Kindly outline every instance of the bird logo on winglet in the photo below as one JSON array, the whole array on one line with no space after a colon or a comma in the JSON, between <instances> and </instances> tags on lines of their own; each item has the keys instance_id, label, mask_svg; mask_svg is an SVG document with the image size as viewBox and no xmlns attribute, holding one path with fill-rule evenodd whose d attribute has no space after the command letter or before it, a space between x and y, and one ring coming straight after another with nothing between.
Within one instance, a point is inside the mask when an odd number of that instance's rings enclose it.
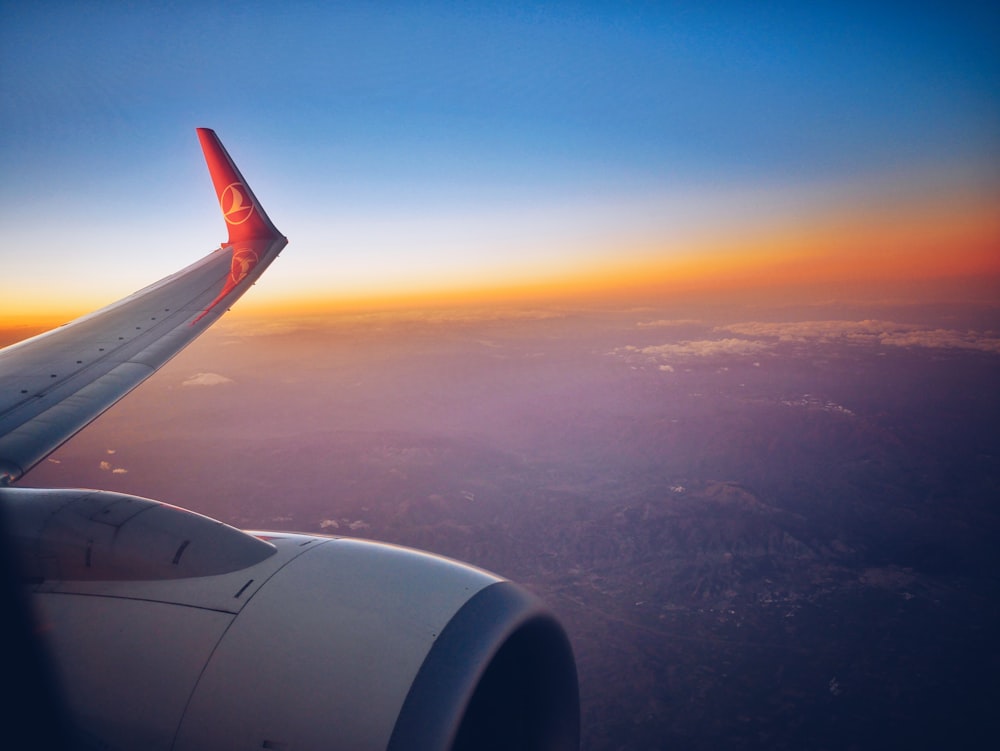
<instances>
[{"instance_id":1,"label":"bird logo on winglet","mask_svg":"<svg viewBox=\"0 0 1000 751\"><path fill-rule=\"evenodd\" d=\"M214 308L255 268L259 260L259 255L254 249L245 247L233 248L231 260L230 273L221 290L214 300L192 321L192 325L197 323Z\"/></svg>"},{"instance_id":2,"label":"bird logo on winglet","mask_svg":"<svg viewBox=\"0 0 1000 751\"><path fill-rule=\"evenodd\" d=\"M253 212L254 206L253 200L247 188L241 182L235 182L228 185L222 192L220 196L220 206L227 224L238 225L247 221Z\"/></svg>"},{"instance_id":3,"label":"bird logo on winglet","mask_svg":"<svg viewBox=\"0 0 1000 751\"><path fill-rule=\"evenodd\" d=\"M235 251L232 258L231 267L231 284L227 286L226 291L246 277L249 272L255 267L259 259L258 255L254 250L247 248L240 248Z\"/></svg>"}]
</instances>

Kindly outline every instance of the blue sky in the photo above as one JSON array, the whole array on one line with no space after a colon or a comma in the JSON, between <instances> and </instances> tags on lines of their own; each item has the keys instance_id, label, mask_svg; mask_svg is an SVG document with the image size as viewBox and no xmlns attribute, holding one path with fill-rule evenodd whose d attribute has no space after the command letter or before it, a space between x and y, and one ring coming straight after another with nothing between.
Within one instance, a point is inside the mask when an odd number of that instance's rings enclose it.
<instances>
[{"instance_id":1,"label":"blue sky","mask_svg":"<svg viewBox=\"0 0 1000 751\"><path fill-rule=\"evenodd\" d=\"M0 225L5 265L20 277L43 269L56 296L92 275L96 299L124 294L210 249L223 235L193 131L198 125L216 128L274 220L292 241L269 295L340 294L454 280L542 278L622 253L676 253L690 238L724 227L786 222L824 207L996 190L1000 175L1000 10L982 3L552 3L286 3L51 3L32 6L3 2L0 14Z\"/></svg>"}]
</instances>

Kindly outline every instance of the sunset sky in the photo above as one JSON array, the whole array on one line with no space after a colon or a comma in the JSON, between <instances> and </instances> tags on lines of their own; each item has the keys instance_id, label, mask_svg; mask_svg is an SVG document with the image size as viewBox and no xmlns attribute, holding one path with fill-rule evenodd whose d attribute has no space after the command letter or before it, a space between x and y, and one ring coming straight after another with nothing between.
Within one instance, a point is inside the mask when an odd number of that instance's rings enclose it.
<instances>
[{"instance_id":1,"label":"sunset sky","mask_svg":"<svg viewBox=\"0 0 1000 751\"><path fill-rule=\"evenodd\" d=\"M0 300L0 320L77 315L108 303L195 260L222 240L225 232L194 132L199 125L215 128L290 246L240 309L296 311L421 302L559 300L582 295L639 302L697 294L955 297L997 298L1000 260L1000 8L984 3L433 3L155 3L0 3L0 227L5 288Z\"/></svg>"}]
</instances>

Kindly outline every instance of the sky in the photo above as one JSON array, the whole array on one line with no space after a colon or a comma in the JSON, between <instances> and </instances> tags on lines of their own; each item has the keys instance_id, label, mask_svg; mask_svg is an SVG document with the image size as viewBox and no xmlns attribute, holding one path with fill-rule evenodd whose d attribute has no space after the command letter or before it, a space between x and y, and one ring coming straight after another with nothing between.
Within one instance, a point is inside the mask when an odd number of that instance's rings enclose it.
<instances>
[{"instance_id":1,"label":"sky","mask_svg":"<svg viewBox=\"0 0 1000 751\"><path fill-rule=\"evenodd\" d=\"M1000 7L985 3L420 3L20 3L1 1L0 10L0 258L8 283L0 300L0 320L8 323L81 314L123 296L195 260L224 239L224 228L193 129L214 127L290 246L240 309L306 311L387 305L558 301L577 297L648 302L692 295L905 298L957 297L996 301L1000 293Z\"/></svg>"}]
</instances>

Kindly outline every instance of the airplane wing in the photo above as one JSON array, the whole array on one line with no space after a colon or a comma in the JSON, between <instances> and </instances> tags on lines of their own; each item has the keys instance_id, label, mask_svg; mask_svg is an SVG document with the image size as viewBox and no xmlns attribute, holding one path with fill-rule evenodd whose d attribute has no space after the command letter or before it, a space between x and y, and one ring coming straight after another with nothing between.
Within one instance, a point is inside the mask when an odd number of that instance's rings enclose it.
<instances>
[{"instance_id":1,"label":"airplane wing","mask_svg":"<svg viewBox=\"0 0 1000 751\"><path fill-rule=\"evenodd\" d=\"M241 531L207 517L149 499L97 490L7 487L194 339L249 287L285 245L212 131L198 130L229 234L228 243L189 267L89 316L0 352L0 601L17 637L14 680L29 722L46 705L58 721L46 723L67 747L166 749L246 748L297 749L442 749L525 748L576 751L579 747L579 695L571 644L555 616L530 594L499 576L455 561L382 543L285 532ZM42 677L29 695L21 673Z\"/></svg>"},{"instance_id":2,"label":"airplane wing","mask_svg":"<svg viewBox=\"0 0 1000 751\"><path fill-rule=\"evenodd\" d=\"M229 234L228 240L218 249L184 269L102 309L49 332L0 350L0 487L12 483L156 371L218 319L253 284L288 242L272 224L213 130L197 130Z\"/></svg>"}]
</instances>

